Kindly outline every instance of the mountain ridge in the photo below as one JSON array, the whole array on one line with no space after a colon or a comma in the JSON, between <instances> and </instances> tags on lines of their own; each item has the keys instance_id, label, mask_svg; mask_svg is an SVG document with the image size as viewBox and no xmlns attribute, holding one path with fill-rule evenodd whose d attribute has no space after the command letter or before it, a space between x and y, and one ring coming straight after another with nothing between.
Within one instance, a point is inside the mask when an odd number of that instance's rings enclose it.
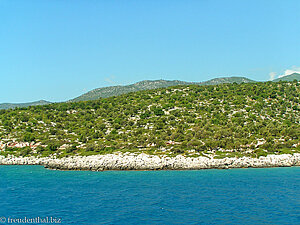
<instances>
[{"instance_id":1,"label":"mountain ridge","mask_svg":"<svg viewBox=\"0 0 300 225\"><path fill-rule=\"evenodd\" d=\"M289 81L298 80L299 82L300 78L300 74L298 73L294 73L292 74L278 78L273 80L273 82L285 81Z\"/></svg>"},{"instance_id":2,"label":"mountain ridge","mask_svg":"<svg viewBox=\"0 0 300 225\"><path fill-rule=\"evenodd\" d=\"M256 82L245 77L239 77L233 76L235 77L225 77L215 78L207 81L201 82L191 82L176 80L144 80L130 85L105 87L101 88L97 88L90 91L73 99L69 100L69 102L75 102L80 101L93 100L97 99L101 97L104 98L128 93L137 91L154 89L180 85L189 85L193 84L200 85L213 85L227 83L243 83Z\"/></svg>"},{"instance_id":3,"label":"mountain ridge","mask_svg":"<svg viewBox=\"0 0 300 225\"><path fill-rule=\"evenodd\" d=\"M214 78L207 81L197 82L192 82L176 80L162 80L164 79L156 80L144 80L128 85L119 85L97 88L87 92L79 96L64 102L74 102L91 100L95 100L101 98L105 98L113 96L116 96L132 92L161 88L180 85L189 85L193 84L198 85L215 85L227 83L243 83L258 82L260 81L255 81L245 77L239 76L234 76L230 77L224 77ZM7 109L19 107L26 107L30 106L39 105L51 104L52 102L44 100L37 101L25 103L4 103L0 104L0 109ZM300 81L300 73L293 73L293 74L278 78L271 82L287 81L291 81L296 80Z\"/></svg>"},{"instance_id":4,"label":"mountain ridge","mask_svg":"<svg viewBox=\"0 0 300 225\"><path fill-rule=\"evenodd\" d=\"M38 101L23 103L1 103L0 105L0 109L8 109L19 108L31 106L40 105L50 104L53 103L45 100L38 100Z\"/></svg>"}]
</instances>

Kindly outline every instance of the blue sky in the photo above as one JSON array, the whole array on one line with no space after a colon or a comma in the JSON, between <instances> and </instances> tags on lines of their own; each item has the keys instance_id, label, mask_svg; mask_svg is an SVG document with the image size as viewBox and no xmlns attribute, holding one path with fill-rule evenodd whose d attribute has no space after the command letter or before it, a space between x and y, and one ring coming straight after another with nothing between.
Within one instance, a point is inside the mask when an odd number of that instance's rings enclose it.
<instances>
[{"instance_id":1,"label":"blue sky","mask_svg":"<svg viewBox=\"0 0 300 225\"><path fill-rule=\"evenodd\" d=\"M0 0L0 73L1 79L0 102L25 102L43 99L51 101L63 101L76 97L85 92L98 87L129 84L146 79L175 79L189 81L202 81L221 76L244 76L256 80L265 80L295 71L300 71L300 0L280 0L197 0L193 1L185 0L120 1L94 0L73 1L61 0L26 1L20 0Z\"/></svg>"}]
</instances>

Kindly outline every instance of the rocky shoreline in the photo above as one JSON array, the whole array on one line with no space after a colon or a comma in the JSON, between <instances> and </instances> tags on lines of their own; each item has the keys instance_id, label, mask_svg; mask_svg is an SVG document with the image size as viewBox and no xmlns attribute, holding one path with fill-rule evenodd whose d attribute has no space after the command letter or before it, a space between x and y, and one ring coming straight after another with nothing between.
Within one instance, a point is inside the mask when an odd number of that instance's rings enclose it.
<instances>
[{"instance_id":1,"label":"rocky shoreline","mask_svg":"<svg viewBox=\"0 0 300 225\"><path fill-rule=\"evenodd\" d=\"M255 158L244 157L240 158L211 159L206 157L195 157L197 158L186 157L179 155L175 157L162 156L160 157L141 153L137 155L131 154L114 154L85 156L75 156L62 158L48 157L39 158L31 157L18 157L10 156L8 157L0 156L0 165L41 165L48 169L67 170L89 170L93 171L116 170L188 170L211 169L247 168L285 167L300 166L300 153L277 155L269 155L265 157Z\"/></svg>"}]
</instances>

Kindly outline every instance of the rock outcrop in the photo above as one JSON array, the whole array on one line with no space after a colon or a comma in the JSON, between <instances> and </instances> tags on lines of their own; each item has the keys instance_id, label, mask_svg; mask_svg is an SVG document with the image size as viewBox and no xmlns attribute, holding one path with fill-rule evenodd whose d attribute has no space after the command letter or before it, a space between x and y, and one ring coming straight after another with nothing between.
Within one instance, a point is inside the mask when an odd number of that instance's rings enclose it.
<instances>
[{"instance_id":1,"label":"rock outcrop","mask_svg":"<svg viewBox=\"0 0 300 225\"><path fill-rule=\"evenodd\" d=\"M137 155L119 154L112 154L88 156L75 156L62 158L46 157L42 158L28 157L18 157L10 156L8 157L0 156L0 165L42 165L47 168L51 169L68 170L90 170L94 171L113 170L187 170L210 169L246 168L250 167L254 168L277 167L281 167L300 166L300 153L277 155L269 155L265 157L255 158L244 157L240 158L211 159L206 157L195 157L197 158L186 157L179 155L175 157L146 155L142 153Z\"/></svg>"}]
</instances>

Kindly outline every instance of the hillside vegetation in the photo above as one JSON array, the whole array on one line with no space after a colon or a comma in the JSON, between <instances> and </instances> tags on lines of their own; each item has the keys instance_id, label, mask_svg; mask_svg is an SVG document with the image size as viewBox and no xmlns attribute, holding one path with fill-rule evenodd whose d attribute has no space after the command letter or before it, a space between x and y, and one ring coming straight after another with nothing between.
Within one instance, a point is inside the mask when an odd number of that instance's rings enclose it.
<instances>
[{"instance_id":1,"label":"hillside vegetation","mask_svg":"<svg viewBox=\"0 0 300 225\"><path fill-rule=\"evenodd\" d=\"M206 86L192 85L178 86L130 93L115 97L103 98L99 100L53 104L19 109L0 110L0 128L1 154L30 155L44 155L54 154L62 156L76 154L103 154L117 151L128 152L145 152L151 154L184 154L188 156L197 156L201 155L210 157L245 156L257 157L262 155L300 152L299 144L300 130L300 82L279 82L228 84Z\"/></svg>"}]
</instances>

